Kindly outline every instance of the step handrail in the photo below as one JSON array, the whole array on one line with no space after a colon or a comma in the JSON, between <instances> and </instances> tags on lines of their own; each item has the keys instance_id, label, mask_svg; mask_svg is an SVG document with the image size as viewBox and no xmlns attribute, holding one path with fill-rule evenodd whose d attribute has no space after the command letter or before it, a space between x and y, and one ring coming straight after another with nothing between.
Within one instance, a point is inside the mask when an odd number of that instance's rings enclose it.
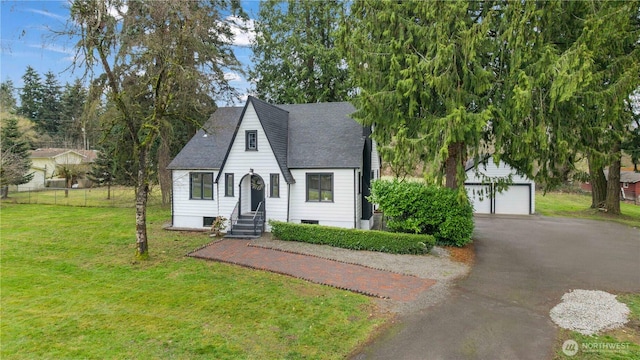
<instances>
[{"instance_id":1,"label":"step handrail","mask_svg":"<svg viewBox=\"0 0 640 360\"><path fill-rule=\"evenodd\" d=\"M233 234L233 228L236 223L237 225L237 223L239 216L239 207L240 201L238 201L235 206L231 214L230 219L230 231L229 229L230 234Z\"/></svg>"},{"instance_id":2,"label":"step handrail","mask_svg":"<svg viewBox=\"0 0 640 360\"><path fill-rule=\"evenodd\" d=\"M264 210L261 211L261 207L263 210L265 205L263 199L258 205L256 209L253 217L254 231L254 235L258 236L256 235L258 234L257 229L257 225L258 221L262 222L262 227L261 231L264 231L264 218L263 214ZM260 215L259 217L257 216Z\"/></svg>"}]
</instances>

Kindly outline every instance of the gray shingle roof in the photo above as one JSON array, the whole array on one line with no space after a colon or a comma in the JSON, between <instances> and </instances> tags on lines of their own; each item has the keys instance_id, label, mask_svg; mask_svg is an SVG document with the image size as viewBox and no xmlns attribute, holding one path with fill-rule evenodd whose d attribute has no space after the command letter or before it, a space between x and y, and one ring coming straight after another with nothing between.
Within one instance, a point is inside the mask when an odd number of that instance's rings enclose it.
<instances>
[{"instance_id":1,"label":"gray shingle roof","mask_svg":"<svg viewBox=\"0 0 640 360\"><path fill-rule=\"evenodd\" d=\"M289 170L293 168L359 168L362 164L364 141L362 126L348 116L356 110L349 102L284 105L272 105L250 96L246 104L251 103L254 107L287 183L295 182ZM220 169L224 162L232 139L239 121L244 111L244 107L228 107L217 109L205 126L214 127L208 137L204 137L204 131L200 130L169 165L168 169Z\"/></svg>"},{"instance_id":2,"label":"gray shingle roof","mask_svg":"<svg viewBox=\"0 0 640 360\"><path fill-rule=\"evenodd\" d=\"M222 107L217 109L203 127L203 129L199 130L167 167L169 169L219 169L228 150L234 132L238 123L243 110L243 107Z\"/></svg>"},{"instance_id":3,"label":"gray shingle roof","mask_svg":"<svg viewBox=\"0 0 640 360\"><path fill-rule=\"evenodd\" d=\"M620 182L623 183L635 183L640 182L640 173L637 173L633 171L621 171L620 174ZM605 169L604 172L606 178L608 179L608 169Z\"/></svg>"},{"instance_id":4,"label":"gray shingle roof","mask_svg":"<svg viewBox=\"0 0 640 360\"><path fill-rule=\"evenodd\" d=\"M337 102L335 103L320 103L289 105L278 105L283 109L289 111L289 140L288 163L289 168L359 168L362 164L364 141L362 126L348 116L356 110L349 102Z\"/></svg>"}]
</instances>

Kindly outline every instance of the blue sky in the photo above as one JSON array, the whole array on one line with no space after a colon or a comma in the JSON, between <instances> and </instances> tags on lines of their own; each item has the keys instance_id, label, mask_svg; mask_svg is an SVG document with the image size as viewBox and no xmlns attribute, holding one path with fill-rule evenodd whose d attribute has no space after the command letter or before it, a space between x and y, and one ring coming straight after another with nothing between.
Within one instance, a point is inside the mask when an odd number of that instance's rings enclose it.
<instances>
[{"instance_id":1,"label":"blue sky","mask_svg":"<svg viewBox=\"0 0 640 360\"><path fill-rule=\"evenodd\" d=\"M69 69L74 52L73 47L74 43L70 39L53 37L50 29L60 29L64 27L69 13L67 0L31 1L9 1L1 0L0 21L1 27L0 32L1 42L0 81L12 80L15 87L21 88L23 84L22 78L28 65L32 66L43 78L46 72L53 71L62 86L67 82L72 82L83 75L83 69L76 69L74 73ZM247 71L251 65L251 57L252 53L248 46L248 39L247 34L241 34L235 39L239 45L234 47L236 56ZM236 74L228 74L233 79L232 83L245 96L250 85L246 79L246 75ZM243 7L251 19L257 16L259 1L242 1Z\"/></svg>"}]
</instances>

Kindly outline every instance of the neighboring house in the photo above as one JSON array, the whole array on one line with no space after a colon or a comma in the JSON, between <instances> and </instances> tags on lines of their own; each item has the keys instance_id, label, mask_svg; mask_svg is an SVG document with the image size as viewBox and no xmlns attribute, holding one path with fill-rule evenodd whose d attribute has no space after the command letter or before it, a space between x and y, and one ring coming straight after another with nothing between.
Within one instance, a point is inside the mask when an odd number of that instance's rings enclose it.
<instances>
[{"instance_id":1,"label":"neighboring house","mask_svg":"<svg viewBox=\"0 0 640 360\"><path fill-rule=\"evenodd\" d=\"M508 214L527 215L535 213L535 185L534 181L525 176L518 174L516 170L511 167L507 164L501 161L496 165L492 157L485 157L483 161L476 168L473 160L468 161L465 168L467 176L465 183L465 187L474 208L474 213L485 214ZM497 185L499 181L508 179L510 176L511 184L501 192L497 191Z\"/></svg>"},{"instance_id":2,"label":"neighboring house","mask_svg":"<svg viewBox=\"0 0 640 360\"><path fill-rule=\"evenodd\" d=\"M62 148L47 148L43 149L38 149L31 151L30 158L32 163L30 170L34 175L31 181L25 184L19 185L17 189L23 191L41 189L47 187L52 182L64 184L64 179L59 177L57 171L57 166L67 164L89 164L93 162L97 155L96 151L92 150L60 149Z\"/></svg>"},{"instance_id":3,"label":"neighboring house","mask_svg":"<svg viewBox=\"0 0 640 360\"><path fill-rule=\"evenodd\" d=\"M313 223L349 228L371 228L373 208L366 198L369 194L370 182L380 177L380 163L375 144L368 136L370 131L348 117L356 109L348 102L287 105L272 105L250 96L244 107L223 107L218 109L168 166L172 173L173 184L172 199L172 228L199 229L209 228L216 217L221 216L236 222L244 214L266 213L266 219L298 223Z\"/></svg>"},{"instance_id":4,"label":"neighboring house","mask_svg":"<svg viewBox=\"0 0 640 360\"><path fill-rule=\"evenodd\" d=\"M633 201L640 204L640 173L632 171L621 171L620 176L621 200ZM592 191L591 183L587 182L582 184L581 183L581 188L586 191ZM604 170L605 176L608 180L608 171Z\"/></svg>"}]
</instances>

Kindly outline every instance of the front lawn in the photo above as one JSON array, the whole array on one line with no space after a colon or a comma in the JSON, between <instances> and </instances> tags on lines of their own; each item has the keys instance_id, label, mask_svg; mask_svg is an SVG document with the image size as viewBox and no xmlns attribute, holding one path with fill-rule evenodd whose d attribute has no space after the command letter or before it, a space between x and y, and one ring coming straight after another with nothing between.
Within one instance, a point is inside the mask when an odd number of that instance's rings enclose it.
<instances>
[{"instance_id":1,"label":"front lawn","mask_svg":"<svg viewBox=\"0 0 640 360\"><path fill-rule=\"evenodd\" d=\"M119 208L93 208L38 205L19 205L3 203L0 208L1 254L1 341L0 359L42 358L104 358L253 359L344 358L357 346L367 340L386 319L375 314L372 300L368 297L275 274L185 257L186 253L211 241L207 234L163 231L160 226L170 218L169 211L151 207L148 218L151 260L134 263L134 210Z\"/></svg>"},{"instance_id":2,"label":"front lawn","mask_svg":"<svg viewBox=\"0 0 640 360\"><path fill-rule=\"evenodd\" d=\"M610 215L596 209L590 209L591 199L591 194L551 192L544 194L539 191L536 195L536 211L545 216L552 216L581 218L612 221L635 227L640 227L640 206L628 203L620 203L622 215L618 216Z\"/></svg>"}]
</instances>

